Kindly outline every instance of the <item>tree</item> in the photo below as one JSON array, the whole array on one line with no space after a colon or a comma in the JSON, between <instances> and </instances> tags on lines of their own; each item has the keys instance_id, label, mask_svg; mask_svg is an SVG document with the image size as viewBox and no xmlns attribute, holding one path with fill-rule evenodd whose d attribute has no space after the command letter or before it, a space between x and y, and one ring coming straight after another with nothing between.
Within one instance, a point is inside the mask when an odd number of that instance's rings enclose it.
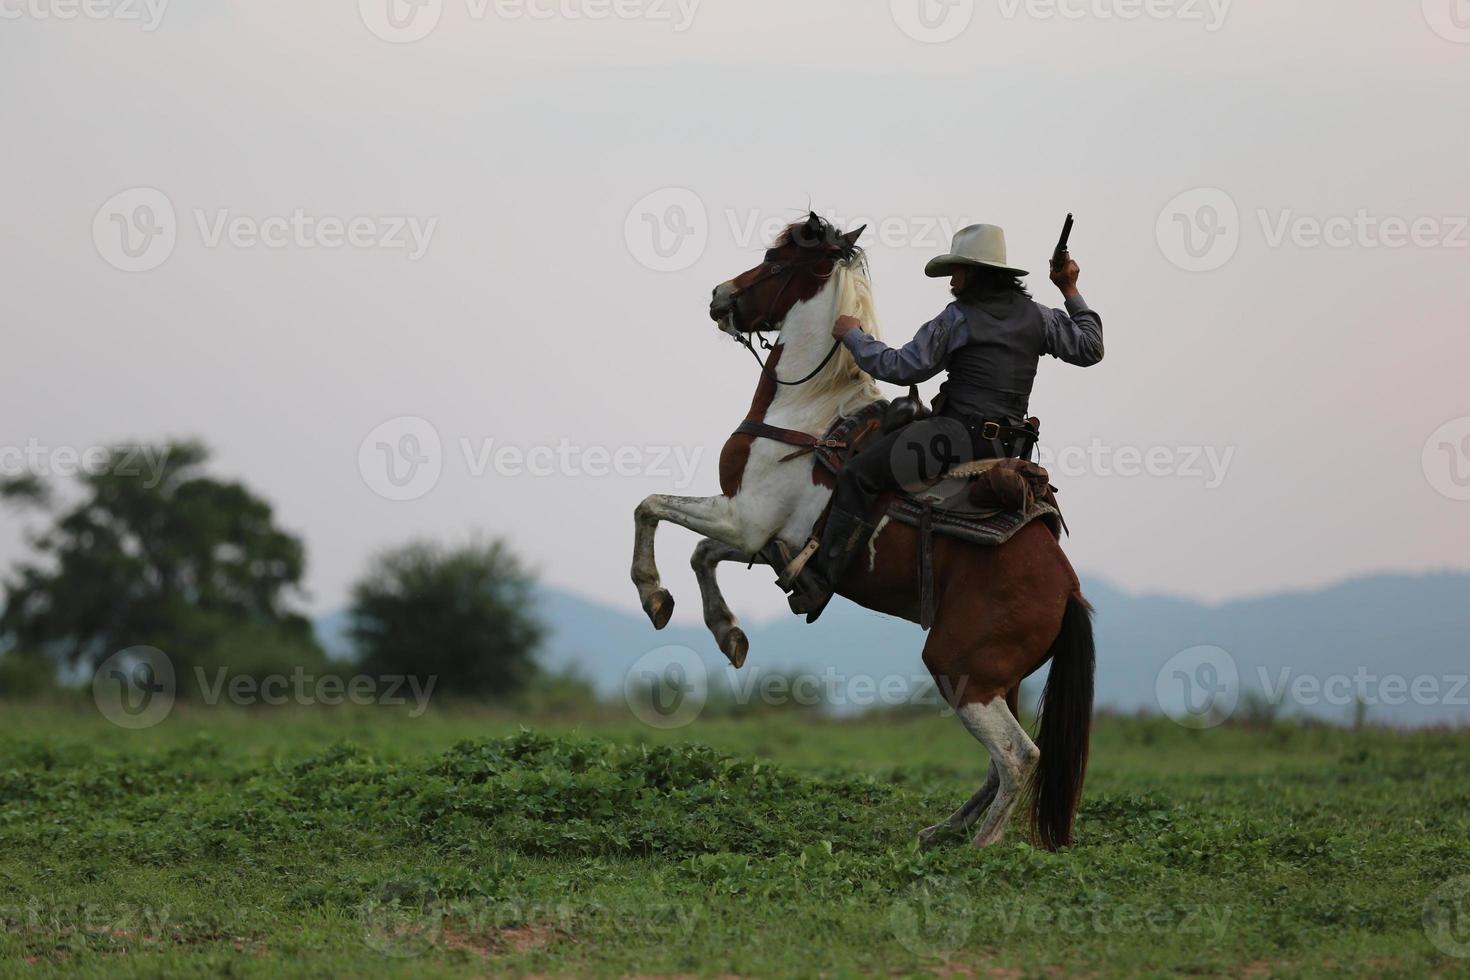
<instances>
[{"instance_id":1,"label":"tree","mask_svg":"<svg viewBox=\"0 0 1470 980\"><path fill-rule=\"evenodd\" d=\"M305 564L303 542L275 526L271 507L239 483L215 480L201 473L209 452L198 442L177 442L163 446L114 448L105 463L87 468L78 476L82 500L70 509L56 507L54 487L30 474L0 485L0 498L36 507L52 516L52 524L31 540L39 560L19 565L6 581L0 634L16 647L39 652L64 665L93 666L119 650L142 644L165 650L179 669L238 654L241 635L271 647L268 657L325 662L308 620L290 606L299 592Z\"/></svg>"},{"instance_id":2,"label":"tree","mask_svg":"<svg viewBox=\"0 0 1470 980\"><path fill-rule=\"evenodd\" d=\"M379 555L367 575L353 589L348 630L365 672L400 675L437 676L438 689L447 693L505 698L516 693L537 676L535 655L545 635L545 627L531 612L534 578L502 541L448 548L430 543L414 543Z\"/></svg>"}]
</instances>

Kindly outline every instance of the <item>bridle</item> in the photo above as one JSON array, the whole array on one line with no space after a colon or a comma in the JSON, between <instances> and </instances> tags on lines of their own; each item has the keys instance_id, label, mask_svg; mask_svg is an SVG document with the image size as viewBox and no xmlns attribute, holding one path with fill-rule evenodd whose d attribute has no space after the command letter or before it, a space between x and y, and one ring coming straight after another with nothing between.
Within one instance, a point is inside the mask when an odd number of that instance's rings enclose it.
<instances>
[{"instance_id":1,"label":"bridle","mask_svg":"<svg viewBox=\"0 0 1470 980\"><path fill-rule=\"evenodd\" d=\"M756 320L756 324L747 333L735 329L735 340L750 351L765 376L777 385L795 387L809 382L825 369L836 355L841 346L841 340L835 341L831 349L819 365L800 380L786 381L778 378L769 366L769 358L764 362L747 334L755 334L763 350L772 351L775 347L764 336L765 331L776 329L776 325L771 323L771 318L798 271L807 266L831 260L835 269L839 257L828 255L796 261L788 266L778 262L773 264L768 272L741 289L744 293L755 287L782 275L786 276L770 305L770 311Z\"/></svg>"}]
</instances>

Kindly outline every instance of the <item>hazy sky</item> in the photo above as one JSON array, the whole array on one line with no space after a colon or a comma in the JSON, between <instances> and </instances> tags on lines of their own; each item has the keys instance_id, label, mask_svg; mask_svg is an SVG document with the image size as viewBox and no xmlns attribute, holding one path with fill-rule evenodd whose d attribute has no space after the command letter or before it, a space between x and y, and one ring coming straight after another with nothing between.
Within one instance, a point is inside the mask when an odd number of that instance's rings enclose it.
<instances>
[{"instance_id":1,"label":"hazy sky","mask_svg":"<svg viewBox=\"0 0 1470 980\"><path fill-rule=\"evenodd\" d=\"M636 610L628 575L634 506L648 492L716 493L718 447L742 416L758 377L750 358L706 319L709 289L757 261L766 232L810 204L846 225L870 221L871 266L885 335L904 341L949 298L921 269L957 226L982 219L1008 228L1013 260L1041 272L1065 212L1074 210L1083 292L1104 317L1108 359L1087 372L1047 360L1034 397L1074 535L1066 547L1080 569L1125 587L1216 598L1324 583L1357 573L1470 566L1470 346L1463 313L1470 258L1465 166L1470 143L1470 2L1303 0L892 0L469 0L204 3L197 0L0 0L0 164L4 187L0 467L66 465L66 448L196 434L216 449L216 471L248 481L309 544L312 608L335 609L373 551L412 538L504 534L556 585ZM687 531L661 533L660 562L685 618L696 614ZM724 573L737 612L760 615L785 608L766 571ZM388 482L380 442L427 460L405 487ZM17 555L25 520L0 514L0 560ZM1060 306L1054 287L1036 275L1037 297Z\"/></svg>"}]
</instances>

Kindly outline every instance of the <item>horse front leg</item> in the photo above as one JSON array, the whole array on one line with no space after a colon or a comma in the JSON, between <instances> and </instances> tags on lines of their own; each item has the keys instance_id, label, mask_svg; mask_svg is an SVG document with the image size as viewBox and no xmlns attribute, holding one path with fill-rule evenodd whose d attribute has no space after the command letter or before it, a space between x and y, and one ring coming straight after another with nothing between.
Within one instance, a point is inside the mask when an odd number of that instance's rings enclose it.
<instances>
[{"instance_id":1,"label":"horse front leg","mask_svg":"<svg viewBox=\"0 0 1470 980\"><path fill-rule=\"evenodd\" d=\"M740 669L745 662L749 648L748 638L738 624L738 620L724 598L717 579L717 566L724 561L750 561L752 556L742 550L707 537L698 544L691 557L691 564L700 588L705 622L715 638L720 649L735 668Z\"/></svg>"},{"instance_id":2,"label":"horse front leg","mask_svg":"<svg viewBox=\"0 0 1470 980\"><path fill-rule=\"evenodd\" d=\"M690 498L665 495L651 495L635 509L635 540L631 577L637 589L642 607L656 629L664 629L674 609L673 597L662 585L655 558L655 535L660 521L668 521L687 528L702 536L736 546L742 543L741 530L729 497Z\"/></svg>"}]
</instances>

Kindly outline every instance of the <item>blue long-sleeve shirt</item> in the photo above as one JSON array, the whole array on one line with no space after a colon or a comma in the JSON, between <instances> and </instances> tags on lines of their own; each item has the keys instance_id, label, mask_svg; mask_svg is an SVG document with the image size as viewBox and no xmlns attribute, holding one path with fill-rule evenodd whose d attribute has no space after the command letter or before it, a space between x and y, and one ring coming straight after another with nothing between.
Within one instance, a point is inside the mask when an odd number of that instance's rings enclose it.
<instances>
[{"instance_id":1,"label":"blue long-sleeve shirt","mask_svg":"<svg viewBox=\"0 0 1470 980\"><path fill-rule=\"evenodd\" d=\"M1016 423L1027 417L1029 400L1040 357L1046 354L1083 367L1101 362L1104 352L1101 318L1078 296L1066 300L1066 311L1048 308L1018 293L1007 297L975 303L956 301L918 331L911 342L895 349L857 329L849 332L843 341L861 368L875 378L897 384L916 384L947 370L950 374L941 390L945 413Z\"/></svg>"}]
</instances>

